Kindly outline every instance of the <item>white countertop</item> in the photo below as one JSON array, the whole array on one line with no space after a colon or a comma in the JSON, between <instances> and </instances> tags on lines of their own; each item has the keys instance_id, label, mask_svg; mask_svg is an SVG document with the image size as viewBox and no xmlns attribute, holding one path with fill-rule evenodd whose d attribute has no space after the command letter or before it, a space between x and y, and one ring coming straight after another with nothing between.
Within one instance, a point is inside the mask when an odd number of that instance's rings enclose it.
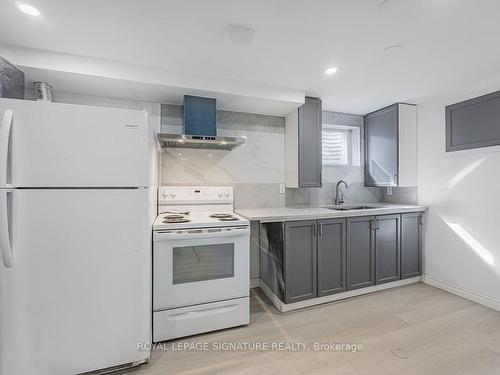
<instances>
[{"instance_id":1,"label":"white countertop","mask_svg":"<svg viewBox=\"0 0 500 375\"><path fill-rule=\"evenodd\" d=\"M380 203L377 204L367 204L363 206L372 208L344 211L333 210L325 207L306 207L302 206L292 207L261 208L251 209L243 209L235 210L238 214L250 220L256 220L264 222L299 220L308 220L333 218L380 215L413 212L419 212L427 210L426 206ZM347 205L341 206L347 208L351 206L360 206L364 204L354 205Z\"/></svg>"}]
</instances>

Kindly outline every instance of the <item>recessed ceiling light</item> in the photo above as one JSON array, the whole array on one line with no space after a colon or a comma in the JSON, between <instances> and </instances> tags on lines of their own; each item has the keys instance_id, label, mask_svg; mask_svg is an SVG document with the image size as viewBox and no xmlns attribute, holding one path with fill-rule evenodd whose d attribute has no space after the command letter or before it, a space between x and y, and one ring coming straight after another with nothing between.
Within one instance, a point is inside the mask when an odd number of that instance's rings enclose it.
<instances>
[{"instance_id":1,"label":"recessed ceiling light","mask_svg":"<svg viewBox=\"0 0 500 375\"><path fill-rule=\"evenodd\" d=\"M327 68L324 73L327 75L331 75L337 72L338 70L338 68L334 67L329 67L331 68Z\"/></svg>"},{"instance_id":2,"label":"recessed ceiling light","mask_svg":"<svg viewBox=\"0 0 500 375\"><path fill-rule=\"evenodd\" d=\"M25 13L32 16L40 16L41 13L40 12L37 8L31 5L23 3L16 4L20 10Z\"/></svg>"}]
</instances>

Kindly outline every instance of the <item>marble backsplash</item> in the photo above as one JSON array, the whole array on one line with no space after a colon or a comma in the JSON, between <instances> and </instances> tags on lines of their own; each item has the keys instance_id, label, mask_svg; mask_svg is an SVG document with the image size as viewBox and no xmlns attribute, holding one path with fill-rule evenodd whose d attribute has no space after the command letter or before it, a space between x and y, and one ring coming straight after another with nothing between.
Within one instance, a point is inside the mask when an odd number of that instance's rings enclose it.
<instances>
[{"instance_id":1,"label":"marble backsplash","mask_svg":"<svg viewBox=\"0 0 500 375\"><path fill-rule=\"evenodd\" d=\"M411 198L411 193L394 189L392 197L384 194L385 189L364 187L364 177L363 166L353 167L323 167L323 188L286 189L285 194L280 193L280 186L285 180L284 117L224 111L218 111L218 136L246 137L246 143L232 151L189 149L168 149L161 152L160 180L162 185L234 186L235 208L257 208L305 205L323 205L332 204L335 192L335 184L342 179L350 185L347 190L343 189L345 203L374 203L385 200L396 203L408 203L397 200ZM182 134L182 107L175 105L162 105L161 118L162 132L178 134ZM363 116L331 112L323 112L324 122L337 125L358 126L363 130Z\"/></svg>"},{"instance_id":2,"label":"marble backsplash","mask_svg":"<svg viewBox=\"0 0 500 375\"><path fill-rule=\"evenodd\" d=\"M323 183L322 188L309 188L287 189L286 204L288 206L313 206L330 205L334 204L335 192L336 183ZM341 190L343 194L345 204L360 203L376 203L381 201L381 188L368 188L363 185L363 183L350 183L348 189L345 189L342 185Z\"/></svg>"},{"instance_id":3,"label":"marble backsplash","mask_svg":"<svg viewBox=\"0 0 500 375\"><path fill-rule=\"evenodd\" d=\"M246 143L232 151L192 149L169 149L161 151L161 184L166 185L233 186L235 204L235 208L249 208L280 207L285 205L286 201L285 194L280 194L280 186L284 181L284 117L224 111L217 111L219 136L246 137ZM182 107L174 105L162 105L162 132L178 134L182 134Z\"/></svg>"},{"instance_id":4,"label":"marble backsplash","mask_svg":"<svg viewBox=\"0 0 500 375\"><path fill-rule=\"evenodd\" d=\"M284 118L280 117L224 111L218 111L218 136L246 137L246 143L232 151L193 149L178 149L172 148L161 151L161 184L188 184L192 185L219 184L278 184L284 182ZM162 105L162 132L178 134L182 134L182 107L171 105Z\"/></svg>"}]
</instances>

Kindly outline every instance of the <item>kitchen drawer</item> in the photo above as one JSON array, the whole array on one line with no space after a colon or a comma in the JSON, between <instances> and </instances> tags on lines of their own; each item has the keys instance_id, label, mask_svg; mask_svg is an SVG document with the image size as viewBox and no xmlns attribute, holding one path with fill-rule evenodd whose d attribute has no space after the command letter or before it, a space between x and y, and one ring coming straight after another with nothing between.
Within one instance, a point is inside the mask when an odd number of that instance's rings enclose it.
<instances>
[{"instance_id":1,"label":"kitchen drawer","mask_svg":"<svg viewBox=\"0 0 500 375\"><path fill-rule=\"evenodd\" d=\"M225 301L154 312L153 315L153 342L159 342L206 332L213 331L230 327L249 324L249 297Z\"/></svg>"}]
</instances>

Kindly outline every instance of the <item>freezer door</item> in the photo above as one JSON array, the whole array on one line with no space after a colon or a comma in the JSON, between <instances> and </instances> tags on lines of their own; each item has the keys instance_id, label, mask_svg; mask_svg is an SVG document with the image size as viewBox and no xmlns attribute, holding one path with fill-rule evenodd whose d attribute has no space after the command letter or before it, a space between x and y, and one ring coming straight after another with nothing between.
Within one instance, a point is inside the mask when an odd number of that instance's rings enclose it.
<instances>
[{"instance_id":1,"label":"freezer door","mask_svg":"<svg viewBox=\"0 0 500 375\"><path fill-rule=\"evenodd\" d=\"M138 350L138 344L151 342L151 229L148 224L148 189L98 190L94 189L80 190L23 190L8 192L9 218L13 260L12 267L7 269L0 261L0 375L69 375L147 360L150 352Z\"/></svg>"},{"instance_id":2,"label":"freezer door","mask_svg":"<svg viewBox=\"0 0 500 375\"><path fill-rule=\"evenodd\" d=\"M0 160L8 161L0 164L0 185L3 181L15 187L114 187L149 186L150 157L147 114L143 111L125 110L108 108L5 99L0 99L0 118L2 122L0 132L0 144L7 144L0 151Z\"/></svg>"}]
</instances>

